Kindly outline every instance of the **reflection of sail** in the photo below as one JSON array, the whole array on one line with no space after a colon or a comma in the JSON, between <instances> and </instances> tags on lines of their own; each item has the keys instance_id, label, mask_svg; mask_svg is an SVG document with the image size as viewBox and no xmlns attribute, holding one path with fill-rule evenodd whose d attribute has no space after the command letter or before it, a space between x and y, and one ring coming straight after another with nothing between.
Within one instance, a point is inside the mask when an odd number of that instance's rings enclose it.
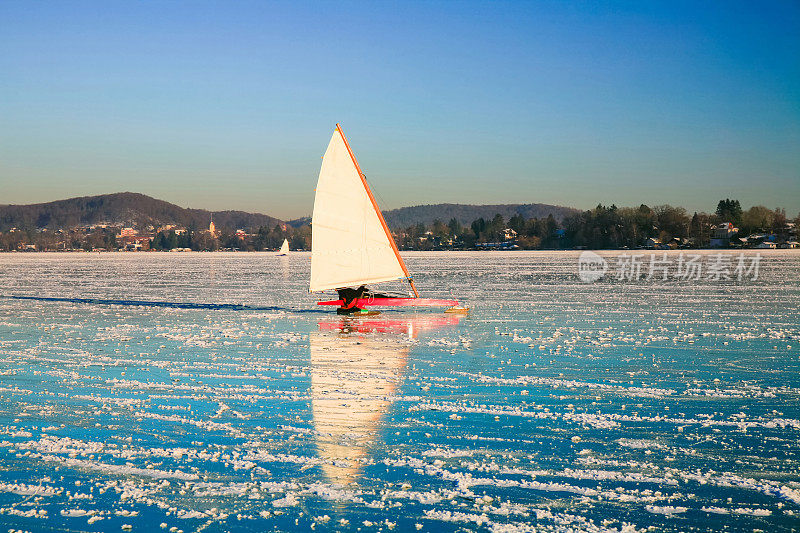
<instances>
[{"instance_id":1,"label":"reflection of sail","mask_svg":"<svg viewBox=\"0 0 800 533\"><path fill-rule=\"evenodd\" d=\"M323 468L326 477L333 483L347 484L356 481L370 447L377 439L382 418L390 407L392 398L399 386L410 348L407 335L414 337L419 330L458 324L460 316L446 315L440 320L432 320L428 317L387 320L340 319L320 323L320 329L327 332L310 334L312 411L319 456L324 461Z\"/></svg>"},{"instance_id":2,"label":"reflection of sail","mask_svg":"<svg viewBox=\"0 0 800 533\"><path fill-rule=\"evenodd\" d=\"M289 258L285 255L280 255L279 259L282 275L282 280L289 280Z\"/></svg>"},{"instance_id":3,"label":"reflection of sail","mask_svg":"<svg viewBox=\"0 0 800 533\"><path fill-rule=\"evenodd\" d=\"M319 455L327 462L323 467L326 475L331 481L344 484L354 481L369 446L375 437L380 419L390 405L389 397L396 391L407 358L409 346L401 340L377 339L359 335L334 335L312 334L310 338L311 356L311 383L314 426L319 435L318 440Z\"/></svg>"}]
</instances>

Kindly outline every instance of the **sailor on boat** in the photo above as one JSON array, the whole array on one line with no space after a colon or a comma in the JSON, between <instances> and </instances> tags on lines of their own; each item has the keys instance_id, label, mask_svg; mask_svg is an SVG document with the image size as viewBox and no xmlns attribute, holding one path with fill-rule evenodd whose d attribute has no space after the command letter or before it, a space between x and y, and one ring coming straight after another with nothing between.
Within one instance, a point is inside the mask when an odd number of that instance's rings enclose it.
<instances>
[{"instance_id":1,"label":"sailor on boat","mask_svg":"<svg viewBox=\"0 0 800 533\"><path fill-rule=\"evenodd\" d=\"M336 290L339 298L342 302L341 306L337 310L337 314L345 315L361 313L363 310L357 306L358 300L363 297L367 290L366 286L362 285L358 289L348 288L341 288Z\"/></svg>"},{"instance_id":2,"label":"sailor on boat","mask_svg":"<svg viewBox=\"0 0 800 533\"><path fill-rule=\"evenodd\" d=\"M364 300L367 302L374 302L376 298L384 299L393 298L393 296L380 293L374 293L364 285L362 285L356 289L350 288L345 288L335 289L341 301L341 306L337 308L337 314L344 315L375 314L375 311L368 311L357 306L360 300Z\"/></svg>"}]
</instances>

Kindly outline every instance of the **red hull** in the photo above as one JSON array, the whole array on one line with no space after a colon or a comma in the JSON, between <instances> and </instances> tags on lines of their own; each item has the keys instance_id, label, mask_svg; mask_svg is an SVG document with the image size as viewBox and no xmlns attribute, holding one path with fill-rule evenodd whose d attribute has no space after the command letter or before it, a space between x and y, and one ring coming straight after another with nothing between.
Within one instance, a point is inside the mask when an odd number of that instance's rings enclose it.
<instances>
[{"instance_id":1,"label":"red hull","mask_svg":"<svg viewBox=\"0 0 800 533\"><path fill-rule=\"evenodd\" d=\"M371 306L426 306L447 307L458 306L458 300L419 298L361 298L356 302L356 307L361 308ZM333 300L331 301L320 301L317 305L331 305L342 306L343 300Z\"/></svg>"}]
</instances>

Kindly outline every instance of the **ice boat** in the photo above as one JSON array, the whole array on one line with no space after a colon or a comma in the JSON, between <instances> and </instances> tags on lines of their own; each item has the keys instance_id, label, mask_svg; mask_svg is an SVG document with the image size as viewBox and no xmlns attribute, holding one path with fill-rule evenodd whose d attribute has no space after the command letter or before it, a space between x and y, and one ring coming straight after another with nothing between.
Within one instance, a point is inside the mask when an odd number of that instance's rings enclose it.
<instances>
[{"instance_id":1,"label":"ice boat","mask_svg":"<svg viewBox=\"0 0 800 533\"><path fill-rule=\"evenodd\" d=\"M288 255L289 251L289 244L287 239L284 239L284 240L280 249L277 255L280 256L284 256Z\"/></svg>"},{"instance_id":2,"label":"ice boat","mask_svg":"<svg viewBox=\"0 0 800 533\"><path fill-rule=\"evenodd\" d=\"M312 221L312 247L310 292L337 290L338 299L317 302L321 305L338 306L337 312L341 314L370 314L362 308L374 306L429 306L462 309L457 300L421 298L412 278L409 273L362 171L339 124L337 124L323 158L316 190ZM413 292L403 296L373 292L368 285L405 279Z\"/></svg>"}]
</instances>

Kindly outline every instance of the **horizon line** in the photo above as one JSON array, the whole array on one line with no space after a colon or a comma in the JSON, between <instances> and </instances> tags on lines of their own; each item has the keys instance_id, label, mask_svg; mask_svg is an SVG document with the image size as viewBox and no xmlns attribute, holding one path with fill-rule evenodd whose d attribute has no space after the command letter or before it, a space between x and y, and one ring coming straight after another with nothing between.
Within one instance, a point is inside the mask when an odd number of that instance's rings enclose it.
<instances>
[{"instance_id":1,"label":"horizon line","mask_svg":"<svg viewBox=\"0 0 800 533\"><path fill-rule=\"evenodd\" d=\"M282 222L290 222L306 218L312 218L312 213L302 215L289 218L282 218L260 211L248 211L244 209L229 208L225 209L212 209L201 207L184 206L169 200L134 191L119 191L116 192L82 195L39 202L29 203L10 203L0 204L0 207L28 207L78 199L129 194L140 195L151 199L168 203L183 209L191 210L204 211L211 213L239 212L270 217ZM540 205L573 210L580 212L590 211L598 206L611 207L637 207L644 205L652 208L663 205L669 205L686 209L687 213L713 213L713 209L708 211L687 209L683 206L664 203L650 205L644 202L634 205L618 205L614 202L608 205L601 202L592 207L586 208L575 207L570 205L554 204L542 202L517 202L477 204L447 201L434 203L423 203L380 210L384 212L394 211L418 207L439 206L443 205L476 207ZM748 207L762 206L764 204L754 203ZM773 209L787 209L782 207L777 207Z\"/></svg>"}]
</instances>

